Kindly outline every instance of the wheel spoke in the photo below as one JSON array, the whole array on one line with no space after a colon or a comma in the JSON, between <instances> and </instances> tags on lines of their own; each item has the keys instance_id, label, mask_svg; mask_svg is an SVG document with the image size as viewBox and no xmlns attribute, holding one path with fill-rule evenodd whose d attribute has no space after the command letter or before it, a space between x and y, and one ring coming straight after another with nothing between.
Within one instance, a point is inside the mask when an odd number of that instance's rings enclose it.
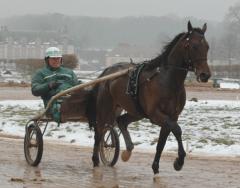
<instances>
[{"instance_id":1,"label":"wheel spoke","mask_svg":"<svg viewBox=\"0 0 240 188\"><path fill-rule=\"evenodd\" d=\"M116 163L118 158L119 152L119 143L117 131L112 128L108 128L104 133L100 144L100 156L102 161L105 165L112 166Z\"/></svg>"},{"instance_id":2,"label":"wheel spoke","mask_svg":"<svg viewBox=\"0 0 240 188\"><path fill-rule=\"evenodd\" d=\"M33 166L37 166L41 160L43 150L43 146L42 135L40 128L39 129L38 125L32 124L27 127L28 128L27 132L28 131L25 135L24 142L24 149L25 157L28 163Z\"/></svg>"}]
</instances>

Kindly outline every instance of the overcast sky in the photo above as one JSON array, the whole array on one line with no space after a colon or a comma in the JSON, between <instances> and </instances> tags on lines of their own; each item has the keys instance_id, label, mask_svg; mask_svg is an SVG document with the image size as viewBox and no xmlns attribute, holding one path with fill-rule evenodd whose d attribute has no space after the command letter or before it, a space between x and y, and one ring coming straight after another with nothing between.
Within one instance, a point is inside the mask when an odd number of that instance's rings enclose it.
<instances>
[{"instance_id":1,"label":"overcast sky","mask_svg":"<svg viewBox=\"0 0 240 188\"><path fill-rule=\"evenodd\" d=\"M201 19L206 19L210 20L221 21L224 17L227 12L229 7L240 1L240 0L0 0L0 17L6 17L15 15L30 14L59 13L70 15L75 15L110 17L140 16L158 16L169 15L173 14L181 17L192 16Z\"/></svg>"}]
</instances>

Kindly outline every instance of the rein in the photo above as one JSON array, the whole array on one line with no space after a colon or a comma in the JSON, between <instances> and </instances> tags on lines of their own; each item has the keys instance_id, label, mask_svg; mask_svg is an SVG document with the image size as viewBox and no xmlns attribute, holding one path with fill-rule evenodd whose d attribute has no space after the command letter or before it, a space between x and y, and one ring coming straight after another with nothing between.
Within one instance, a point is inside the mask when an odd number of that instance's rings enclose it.
<instances>
[{"instance_id":1,"label":"rein","mask_svg":"<svg viewBox=\"0 0 240 188\"><path fill-rule=\"evenodd\" d=\"M201 58L193 60L190 59L190 58L186 61L184 62L187 62L188 66L187 68L186 66L186 68L173 65L171 64L166 66L169 67L179 70L186 71L186 72L190 71L195 72L195 68L194 68L193 64L200 61L207 61L207 58Z\"/></svg>"},{"instance_id":2,"label":"rein","mask_svg":"<svg viewBox=\"0 0 240 188\"><path fill-rule=\"evenodd\" d=\"M194 63L196 63L200 61L207 61L207 58L200 58L192 60L191 57L189 48L190 44L190 41L189 36L186 40L187 42L184 46L186 49L187 47L187 56L188 56L187 60L184 61L187 66L186 68L173 65L168 65L166 66L171 67L175 69L186 71L186 72L189 71L195 72Z\"/></svg>"},{"instance_id":3,"label":"rein","mask_svg":"<svg viewBox=\"0 0 240 188\"><path fill-rule=\"evenodd\" d=\"M186 38L186 42L187 41L184 46L186 49L187 47L187 57L188 55L187 61L184 62L187 64L187 70L190 71L194 72L196 71L194 65L194 63L196 63L200 61L207 61L207 58L200 58L192 60L191 57L190 53L190 49L189 49L191 41L190 40L189 36ZM191 31L192 32L188 32L187 35L189 35L193 32ZM201 37L204 38L204 35L201 34Z\"/></svg>"}]
</instances>

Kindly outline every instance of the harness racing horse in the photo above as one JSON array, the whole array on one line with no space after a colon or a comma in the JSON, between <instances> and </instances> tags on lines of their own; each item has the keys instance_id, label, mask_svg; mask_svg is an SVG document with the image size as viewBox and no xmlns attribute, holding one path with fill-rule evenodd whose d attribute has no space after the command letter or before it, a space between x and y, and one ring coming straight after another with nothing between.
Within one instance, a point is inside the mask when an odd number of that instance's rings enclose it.
<instances>
[{"instance_id":1,"label":"harness racing horse","mask_svg":"<svg viewBox=\"0 0 240 188\"><path fill-rule=\"evenodd\" d=\"M180 127L177 122L180 114L185 106L186 100L186 94L184 84L188 71L194 71L198 82L207 82L211 75L207 60L207 55L209 47L204 35L207 28L206 22L202 28L193 28L189 20L188 25L188 32L184 32L179 34L170 42L165 46L161 54L155 58L145 63L139 76L138 91L138 106L134 101L130 95L126 94L126 90L129 80L128 74L122 76L115 79L102 82L94 88L96 104L95 117L96 117L95 136L95 140L92 159L94 166L99 166L99 161L98 150L103 128L107 125L111 125L116 121L123 135L126 145L125 155L129 155L125 158L129 158L134 146L127 128L130 123L146 118L150 120L151 123L159 125L161 128L156 149L156 152L152 166L154 174L159 173L159 163L161 155L170 132L175 136L178 144L178 156L174 163L174 167L178 172L182 168L186 154L182 142L182 132ZM131 67L135 67L137 64L129 63L119 63L104 70L100 77Z\"/></svg>"}]
</instances>

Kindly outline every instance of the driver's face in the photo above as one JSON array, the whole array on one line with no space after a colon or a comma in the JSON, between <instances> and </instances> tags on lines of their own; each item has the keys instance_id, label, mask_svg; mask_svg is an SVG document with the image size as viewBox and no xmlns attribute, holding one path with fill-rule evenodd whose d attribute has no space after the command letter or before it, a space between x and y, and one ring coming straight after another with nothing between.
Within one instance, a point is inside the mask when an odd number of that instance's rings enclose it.
<instances>
[{"instance_id":1,"label":"driver's face","mask_svg":"<svg viewBox=\"0 0 240 188\"><path fill-rule=\"evenodd\" d=\"M53 57L55 58L51 57L49 59L49 65L54 68L56 68L60 67L61 63L61 57Z\"/></svg>"}]
</instances>

